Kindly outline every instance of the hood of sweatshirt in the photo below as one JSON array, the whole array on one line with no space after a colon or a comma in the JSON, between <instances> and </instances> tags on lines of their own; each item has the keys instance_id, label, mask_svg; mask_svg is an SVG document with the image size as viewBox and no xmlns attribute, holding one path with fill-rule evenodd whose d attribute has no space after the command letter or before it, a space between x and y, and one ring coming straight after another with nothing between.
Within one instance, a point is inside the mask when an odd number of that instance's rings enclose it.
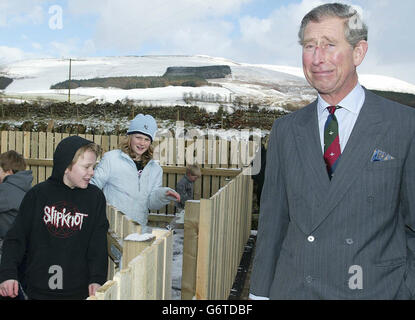
<instances>
[{"instance_id":1,"label":"hood of sweatshirt","mask_svg":"<svg viewBox=\"0 0 415 320\"><path fill-rule=\"evenodd\" d=\"M63 179L64 173L66 169L71 163L78 149L85 145L89 144L93 142L78 136L71 136L62 140L57 146L54 153L53 158L53 167L52 172L51 179L58 182L63 183Z\"/></svg>"},{"instance_id":2,"label":"hood of sweatshirt","mask_svg":"<svg viewBox=\"0 0 415 320\"><path fill-rule=\"evenodd\" d=\"M33 179L32 172L31 170L26 170L22 171L18 171L17 173L10 175L6 176L3 182L9 184L11 184L20 189L24 192L26 192L32 187L32 183Z\"/></svg>"}]
</instances>

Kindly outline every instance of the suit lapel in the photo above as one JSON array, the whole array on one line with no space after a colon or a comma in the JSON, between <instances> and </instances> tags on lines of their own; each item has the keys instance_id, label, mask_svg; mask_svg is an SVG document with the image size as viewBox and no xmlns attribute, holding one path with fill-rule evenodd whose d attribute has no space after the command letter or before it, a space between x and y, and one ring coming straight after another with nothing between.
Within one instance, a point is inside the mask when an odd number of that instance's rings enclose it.
<instances>
[{"instance_id":1,"label":"suit lapel","mask_svg":"<svg viewBox=\"0 0 415 320\"><path fill-rule=\"evenodd\" d=\"M370 98L366 93L366 98L346 146L343 152L333 177L329 184L330 186L326 191L327 196L323 206L315 216L313 223L313 231L323 222L341 200L351 186L355 179L359 177L364 166L369 162L381 135L387 128L384 124L382 116L377 108L376 104L372 103Z\"/></svg>"},{"instance_id":2,"label":"suit lapel","mask_svg":"<svg viewBox=\"0 0 415 320\"><path fill-rule=\"evenodd\" d=\"M293 127L298 157L299 157L305 178L308 184L313 186L313 195L305 195L305 200L315 196L318 202L322 203L326 201L326 197L330 184L322 151L318 126L317 111L317 102L315 102L305 108L307 108L304 113L299 113L299 117ZM307 212L307 220L305 217L296 220L296 223L305 234L309 234L312 226L312 212Z\"/></svg>"}]
</instances>

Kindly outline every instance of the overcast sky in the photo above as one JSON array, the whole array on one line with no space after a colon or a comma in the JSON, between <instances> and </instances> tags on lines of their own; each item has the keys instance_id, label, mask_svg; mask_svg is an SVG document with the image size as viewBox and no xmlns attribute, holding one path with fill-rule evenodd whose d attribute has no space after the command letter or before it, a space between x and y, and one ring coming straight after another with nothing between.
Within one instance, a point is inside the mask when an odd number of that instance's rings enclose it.
<instances>
[{"instance_id":1,"label":"overcast sky","mask_svg":"<svg viewBox=\"0 0 415 320\"><path fill-rule=\"evenodd\" d=\"M0 0L0 64L22 59L52 57L61 58L93 56L112 56L166 54L201 54L226 58L239 62L296 66L301 66L301 50L297 40L298 27L303 16L314 6L331 1L303 0L135 0ZM413 34L415 29L415 0L354 0L343 2L357 6L369 27L369 52L358 72L391 76L415 84L415 38Z\"/></svg>"}]
</instances>

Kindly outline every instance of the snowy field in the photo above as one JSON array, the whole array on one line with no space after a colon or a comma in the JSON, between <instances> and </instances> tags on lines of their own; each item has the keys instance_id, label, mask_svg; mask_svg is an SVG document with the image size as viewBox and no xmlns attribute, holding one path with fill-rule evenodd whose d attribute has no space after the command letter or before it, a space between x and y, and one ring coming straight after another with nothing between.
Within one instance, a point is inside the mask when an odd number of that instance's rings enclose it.
<instances>
[{"instance_id":1,"label":"snowy field","mask_svg":"<svg viewBox=\"0 0 415 320\"><path fill-rule=\"evenodd\" d=\"M260 65L240 63L221 58L199 55L195 56L139 56L117 57L98 57L80 58L72 60L72 79L86 79L125 76L162 76L168 67L175 66L191 66L229 65L232 71L232 76L224 79L217 79L208 81L220 86L188 87L171 87L127 90L112 88L79 88L71 90L72 102L87 102L94 101L101 103L128 99L138 104L155 105L160 106L187 105L183 98L186 94L203 96L220 97L224 103L237 97L263 105L277 107L289 103L295 103L314 100L315 92L306 82L301 68L273 65ZM68 79L69 59L35 59L11 63L0 67L0 74L14 79L13 83L9 85L3 93L9 98L26 100L48 98L63 101L67 99L67 90L51 90L50 86ZM410 93L415 94L415 85L394 78L377 75L361 74L360 79L361 84L370 89ZM207 103L200 100L197 104L212 112L217 110L219 103Z\"/></svg>"}]
</instances>

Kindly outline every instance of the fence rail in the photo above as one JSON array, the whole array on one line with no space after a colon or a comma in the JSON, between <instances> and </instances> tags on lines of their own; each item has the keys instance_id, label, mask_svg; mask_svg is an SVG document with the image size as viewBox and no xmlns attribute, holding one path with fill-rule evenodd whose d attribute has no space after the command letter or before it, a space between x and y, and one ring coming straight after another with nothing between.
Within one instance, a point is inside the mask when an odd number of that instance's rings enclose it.
<instances>
[{"instance_id":1,"label":"fence rail","mask_svg":"<svg viewBox=\"0 0 415 320\"><path fill-rule=\"evenodd\" d=\"M228 299L244 249L250 235L251 224L252 192L253 185L249 173L244 171L209 199L202 199L198 201L187 201L185 209L183 261L182 286L182 300L195 299Z\"/></svg>"}]
</instances>

